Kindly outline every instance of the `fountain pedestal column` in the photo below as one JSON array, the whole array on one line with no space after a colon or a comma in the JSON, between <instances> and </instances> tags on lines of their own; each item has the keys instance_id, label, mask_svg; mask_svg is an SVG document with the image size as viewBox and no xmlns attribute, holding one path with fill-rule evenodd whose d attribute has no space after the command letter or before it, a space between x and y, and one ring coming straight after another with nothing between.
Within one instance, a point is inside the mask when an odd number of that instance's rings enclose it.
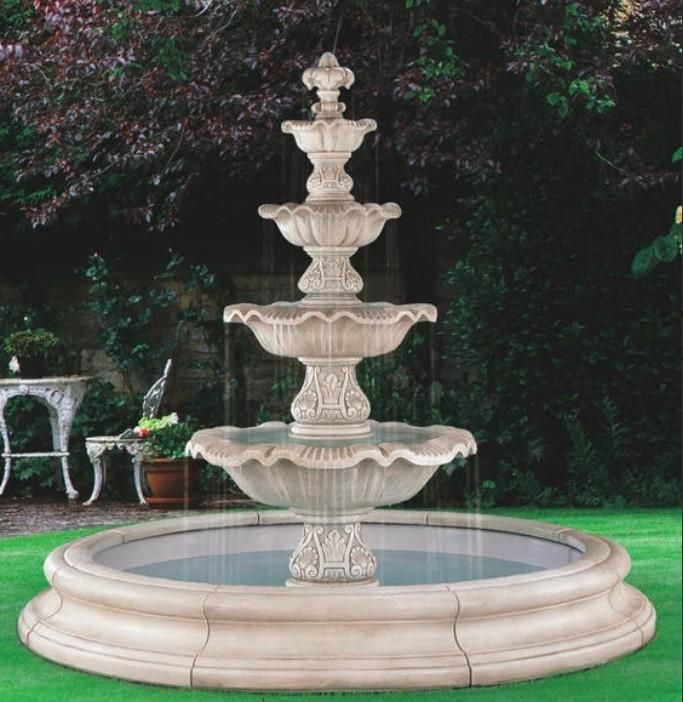
<instances>
[{"instance_id":1,"label":"fountain pedestal column","mask_svg":"<svg viewBox=\"0 0 683 702\"><path fill-rule=\"evenodd\" d=\"M312 257L312 262L298 282L298 288L307 295L304 299L306 304L357 305L361 303L356 296L363 288L363 282L361 277L351 264L350 257L357 249L353 247L307 247L306 252Z\"/></svg>"},{"instance_id":2,"label":"fountain pedestal column","mask_svg":"<svg viewBox=\"0 0 683 702\"><path fill-rule=\"evenodd\" d=\"M328 584L378 584L375 577L376 567L376 558L364 540L360 521L345 522L335 521L319 523L304 522L303 535L289 562L289 568L292 578L288 581L287 585Z\"/></svg>"},{"instance_id":3,"label":"fountain pedestal column","mask_svg":"<svg viewBox=\"0 0 683 702\"><path fill-rule=\"evenodd\" d=\"M359 385L356 378L356 366L360 359L302 359L306 366L306 373L302 387L291 405L291 413L296 420L291 429L292 434L299 436L342 438L348 436L362 436L370 433L370 428L367 422L370 412L369 400Z\"/></svg>"}]
</instances>

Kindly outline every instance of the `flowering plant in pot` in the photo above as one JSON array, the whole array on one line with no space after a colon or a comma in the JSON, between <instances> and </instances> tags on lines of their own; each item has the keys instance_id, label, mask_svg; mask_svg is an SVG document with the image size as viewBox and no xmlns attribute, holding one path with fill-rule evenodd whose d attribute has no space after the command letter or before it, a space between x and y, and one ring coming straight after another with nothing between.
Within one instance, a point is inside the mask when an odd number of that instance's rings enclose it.
<instances>
[{"instance_id":1,"label":"flowering plant in pot","mask_svg":"<svg viewBox=\"0 0 683 702\"><path fill-rule=\"evenodd\" d=\"M43 377L46 373L47 353L56 347L59 339L51 332L41 328L31 329L29 328L12 333L3 340L3 351L12 358L9 369L24 378L32 378Z\"/></svg>"},{"instance_id":2,"label":"flowering plant in pot","mask_svg":"<svg viewBox=\"0 0 683 702\"><path fill-rule=\"evenodd\" d=\"M144 451L142 465L147 484L151 493L147 500L150 505L164 507L188 507L196 505L201 500L198 489L198 480L203 461L192 459L186 456L185 449L187 443L196 429L196 423L190 419L180 422L176 412L163 417L154 419L142 418L134 430L136 435L144 441Z\"/></svg>"}]
</instances>

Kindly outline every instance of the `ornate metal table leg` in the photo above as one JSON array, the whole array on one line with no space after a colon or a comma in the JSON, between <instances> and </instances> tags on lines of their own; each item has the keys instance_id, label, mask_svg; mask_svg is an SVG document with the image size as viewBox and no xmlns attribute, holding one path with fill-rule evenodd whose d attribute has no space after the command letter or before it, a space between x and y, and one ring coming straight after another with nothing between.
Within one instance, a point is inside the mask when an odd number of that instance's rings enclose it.
<instances>
[{"instance_id":1,"label":"ornate metal table leg","mask_svg":"<svg viewBox=\"0 0 683 702\"><path fill-rule=\"evenodd\" d=\"M69 469L68 454L68 439L70 432L71 424L73 417L73 412L60 406L56 407L49 405L48 410L52 433L54 451L66 454L60 457L61 468L66 492L69 500L74 500L78 498L79 494L71 482Z\"/></svg>"},{"instance_id":2,"label":"ornate metal table leg","mask_svg":"<svg viewBox=\"0 0 683 702\"><path fill-rule=\"evenodd\" d=\"M0 496L3 494L10 477L11 471L12 461L10 456L6 456L4 462L4 469L2 481L0 484Z\"/></svg>"},{"instance_id":3,"label":"ornate metal table leg","mask_svg":"<svg viewBox=\"0 0 683 702\"><path fill-rule=\"evenodd\" d=\"M86 451L93 467L93 476L94 480L92 492L88 500L83 503L86 507L95 502L99 497L103 483L104 478L103 463L104 455L107 449L96 444L86 444Z\"/></svg>"},{"instance_id":4,"label":"ornate metal table leg","mask_svg":"<svg viewBox=\"0 0 683 702\"><path fill-rule=\"evenodd\" d=\"M8 431L4 415L5 406L6 402L3 400L0 404L0 433L2 437L4 445L4 453L6 454L4 462L4 469L2 481L0 484L0 495L3 494L10 477L12 464L11 450Z\"/></svg>"},{"instance_id":5,"label":"ornate metal table leg","mask_svg":"<svg viewBox=\"0 0 683 702\"><path fill-rule=\"evenodd\" d=\"M144 496L142 486L142 455L139 447L135 446L136 447L131 446L128 450L131 456L134 470L134 479L135 487L140 504L146 505L148 504Z\"/></svg>"}]
</instances>

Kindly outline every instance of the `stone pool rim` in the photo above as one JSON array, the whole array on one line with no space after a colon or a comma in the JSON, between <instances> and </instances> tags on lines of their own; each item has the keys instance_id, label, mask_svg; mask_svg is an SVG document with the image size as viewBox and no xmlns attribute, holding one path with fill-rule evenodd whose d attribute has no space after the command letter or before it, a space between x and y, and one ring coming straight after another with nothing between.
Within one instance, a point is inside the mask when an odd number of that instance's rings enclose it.
<instances>
[{"instance_id":1,"label":"stone pool rim","mask_svg":"<svg viewBox=\"0 0 683 702\"><path fill-rule=\"evenodd\" d=\"M31 650L53 661L88 672L161 685L229 689L274 690L413 689L482 685L527 679L589 667L637 650L654 636L655 612L646 597L623 581L630 568L630 558L621 546L601 537L557 525L508 517L453 512L393 510L371 512L365 522L452 527L506 532L558 542L582 551L580 558L564 566L524 574L451 583L365 587L327 585L299 588L192 583L132 574L96 563L94 556L107 548L155 536L232 526L290 524L299 521L292 513L283 510L249 511L183 517L109 529L59 547L46 558L44 569L50 588L32 599L21 613L18 624L19 637Z\"/></svg>"}]
</instances>

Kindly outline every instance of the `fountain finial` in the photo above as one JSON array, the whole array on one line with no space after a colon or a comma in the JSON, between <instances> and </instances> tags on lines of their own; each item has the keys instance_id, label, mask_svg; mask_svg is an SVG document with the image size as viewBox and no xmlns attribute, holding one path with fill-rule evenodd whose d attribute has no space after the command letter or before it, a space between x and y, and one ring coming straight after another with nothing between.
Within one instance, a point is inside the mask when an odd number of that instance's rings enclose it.
<instances>
[{"instance_id":1,"label":"fountain finial","mask_svg":"<svg viewBox=\"0 0 683 702\"><path fill-rule=\"evenodd\" d=\"M346 107L344 103L337 101L341 87L348 88L354 83L354 74L350 69L340 66L334 54L326 51L320 58L316 66L306 70L303 75L303 83L309 90L316 89L319 101L311 107L316 119L333 119L341 117Z\"/></svg>"}]
</instances>

